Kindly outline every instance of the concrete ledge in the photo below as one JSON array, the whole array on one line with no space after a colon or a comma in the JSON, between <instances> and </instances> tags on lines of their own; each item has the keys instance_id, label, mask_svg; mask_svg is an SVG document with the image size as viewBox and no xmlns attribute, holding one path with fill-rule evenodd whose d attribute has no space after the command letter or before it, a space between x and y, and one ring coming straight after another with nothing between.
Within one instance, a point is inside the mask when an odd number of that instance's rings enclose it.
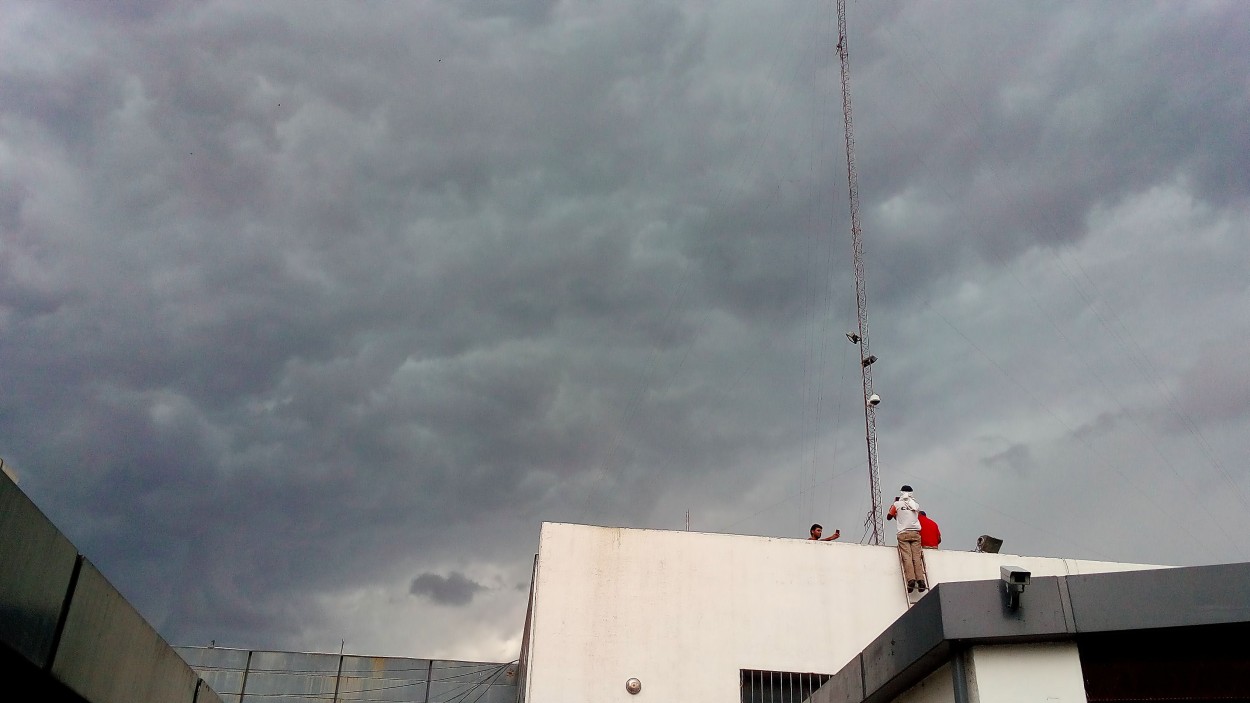
<instances>
[{"instance_id":1,"label":"concrete ledge","mask_svg":"<svg viewBox=\"0 0 1250 703\"><path fill-rule=\"evenodd\" d=\"M1001 580L942 583L899 618L811 697L814 703L872 703L891 700L933 672L959 652L974 645L1052 642L1111 632L1162 630L1168 628L1250 624L1250 601L1245 584L1250 582L1250 563L1037 578L1024 590L1018 610L1007 609Z\"/></svg>"},{"instance_id":2,"label":"concrete ledge","mask_svg":"<svg viewBox=\"0 0 1250 703\"><path fill-rule=\"evenodd\" d=\"M90 562L86 560L7 475L0 475L0 666L8 676L11 687L22 688L31 700L53 700L80 703L222 703L194 672Z\"/></svg>"},{"instance_id":3,"label":"concrete ledge","mask_svg":"<svg viewBox=\"0 0 1250 703\"><path fill-rule=\"evenodd\" d=\"M194 703L224 703L223 699L207 684L204 680L200 679L197 684L195 695Z\"/></svg>"},{"instance_id":4,"label":"concrete ledge","mask_svg":"<svg viewBox=\"0 0 1250 703\"><path fill-rule=\"evenodd\" d=\"M37 667L47 668L55 643L55 633L68 592L78 551L6 475L0 475L0 563L3 573L0 583L0 644L5 645Z\"/></svg>"},{"instance_id":5,"label":"concrete ledge","mask_svg":"<svg viewBox=\"0 0 1250 703\"><path fill-rule=\"evenodd\" d=\"M89 561L84 560L51 670L53 677L93 703L193 703L199 677L114 588Z\"/></svg>"},{"instance_id":6,"label":"concrete ledge","mask_svg":"<svg viewBox=\"0 0 1250 703\"><path fill-rule=\"evenodd\" d=\"M1066 582L1079 632L1104 632L1137 629L1201 625L1213 625L1250 621L1250 564L1241 563L1114 574L1092 574L1068 578Z\"/></svg>"}]
</instances>

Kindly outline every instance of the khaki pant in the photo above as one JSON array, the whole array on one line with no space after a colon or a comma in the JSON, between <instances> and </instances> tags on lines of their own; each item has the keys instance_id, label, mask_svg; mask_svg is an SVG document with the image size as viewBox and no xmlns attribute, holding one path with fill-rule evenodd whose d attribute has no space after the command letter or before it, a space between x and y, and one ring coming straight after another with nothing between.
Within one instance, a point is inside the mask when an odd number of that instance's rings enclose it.
<instances>
[{"instance_id":1,"label":"khaki pant","mask_svg":"<svg viewBox=\"0 0 1250 703\"><path fill-rule=\"evenodd\" d=\"M903 567L905 579L909 582L918 580L923 582L925 573L921 543L921 538L919 532L909 530L897 533L897 544Z\"/></svg>"}]
</instances>

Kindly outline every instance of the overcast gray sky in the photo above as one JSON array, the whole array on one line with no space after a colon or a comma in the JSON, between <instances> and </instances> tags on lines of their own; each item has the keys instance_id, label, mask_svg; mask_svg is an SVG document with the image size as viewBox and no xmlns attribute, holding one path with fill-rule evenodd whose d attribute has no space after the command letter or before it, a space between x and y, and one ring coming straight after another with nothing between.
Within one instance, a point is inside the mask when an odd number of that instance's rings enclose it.
<instances>
[{"instance_id":1,"label":"overcast gray sky","mask_svg":"<svg viewBox=\"0 0 1250 703\"><path fill-rule=\"evenodd\" d=\"M801 537L815 520L857 542L869 504L857 359L843 333L856 325L833 2L486 0L339 3L147 0L38 2L0 2L0 452L34 500L172 643L333 651L506 660L517 656L531 563L541 520L643 527L698 530ZM982 532L1005 539L1004 552L1169 564L1250 560L1244 517L1250 428L1250 5L1242 2L881 2L851 2L848 10L857 150L885 498L910 482L954 549L969 549Z\"/></svg>"}]
</instances>

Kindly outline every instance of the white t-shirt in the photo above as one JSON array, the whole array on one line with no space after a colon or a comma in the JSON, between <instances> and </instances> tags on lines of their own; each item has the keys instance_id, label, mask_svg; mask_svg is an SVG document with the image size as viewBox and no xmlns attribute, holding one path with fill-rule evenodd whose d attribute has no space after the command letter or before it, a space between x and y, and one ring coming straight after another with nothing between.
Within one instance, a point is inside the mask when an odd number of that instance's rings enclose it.
<instances>
[{"instance_id":1,"label":"white t-shirt","mask_svg":"<svg viewBox=\"0 0 1250 703\"><path fill-rule=\"evenodd\" d=\"M897 528L898 532L909 531L920 531L919 516L919 504L907 493L903 493L898 501L892 504L896 511L895 519L897 523Z\"/></svg>"}]
</instances>

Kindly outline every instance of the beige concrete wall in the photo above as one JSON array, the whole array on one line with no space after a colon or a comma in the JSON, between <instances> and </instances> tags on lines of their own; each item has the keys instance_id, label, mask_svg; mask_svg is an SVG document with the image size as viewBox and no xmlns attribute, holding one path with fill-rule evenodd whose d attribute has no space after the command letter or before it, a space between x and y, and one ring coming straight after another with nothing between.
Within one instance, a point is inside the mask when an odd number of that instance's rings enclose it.
<instances>
[{"instance_id":1,"label":"beige concrete wall","mask_svg":"<svg viewBox=\"0 0 1250 703\"><path fill-rule=\"evenodd\" d=\"M542 526L533 600L525 687L526 703L643 702L644 698L714 703L739 700L739 669L835 673L908 608L895 548L748 536L599 527L548 523ZM1042 576L1158 568L1153 566L939 550L926 552L931 582L997 579L1000 564L1015 564ZM626 692L625 681L633 676L643 681L643 692L634 697Z\"/></svg>"},{"instance_id":2,"label":"beige concrete wall","mask_svg":"<svg viewBox=\"0 0 1250 703\"><path fill-rule=\"evenodd\" d=\"M952 675L952 667L948 664L941 667L923 680L894 699L894 703L955 703L954 686Z\"/></svg>"},{"instance_id":3,"label":"beige concrete wall","mask_svg":"<svg viewBox=\"0 0 1250 703\"><path fill-rule=\"evenodd\" d=\"M1086 703L1083 675L1076 642L1059 643L983 646L971 649L970 680L970 698L975 703Z\"/></svg>"}]
</instances>

